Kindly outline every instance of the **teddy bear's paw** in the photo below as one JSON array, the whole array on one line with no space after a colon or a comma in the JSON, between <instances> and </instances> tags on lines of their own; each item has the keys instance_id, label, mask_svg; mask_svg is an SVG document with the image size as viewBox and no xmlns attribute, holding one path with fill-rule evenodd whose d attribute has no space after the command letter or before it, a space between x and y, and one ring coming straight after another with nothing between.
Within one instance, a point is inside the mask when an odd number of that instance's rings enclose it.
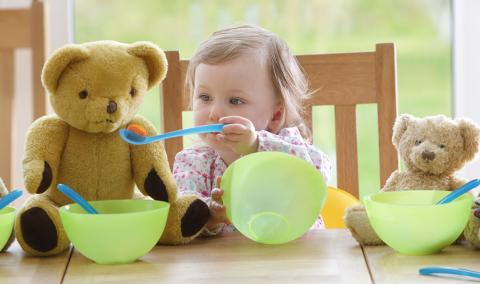
<instances>
[{"instance_id":1,"label":"teddy bear's paw","mask_svg":"<svg viewBox=\"0 0 480 284\"><path fill-rule=\"evenodd\" d=\"M192 237L196 235L201 231L207 222L210 216L209 208L202 200L198 199L191 203L181 221L181 232L183 237L187 238Z\"/></svg>"},{"instance_id":2,"label":"teddy bear's paw","mask_svg":"<svg viewBox=\"0 0 480 284\"><path fill-rule=\"evenodd\" d=\"M48 162L41 160L35 160L28 162L24 165L25 185L27 189L30 193L42 193L46 191L50 186L52 182L53 175L52 170Z\"/></svg>"},{"instance_id":3,"label":"teddy bear's paw","mask_svg":"<svg viewBox=\"0 0 480 284\"><path fill-rule=\"evenodd\" d=\"M58 254L66 249L69 245L68 239L67 239L63 229L60 224L58 213L52 216L50 210L35 206L33 206L22 212L17 218L15 226L15 230L19 244L27 254L35 256L46 256Z\"/></svg>"},{"instance_id":4,"label":"teddy bear's paw","mask_svg":"<svg viewBox=\"0 0 480 284\"><path fill-rule=\"evenodd\" d=\"M371 226L368 219L364 206L359 204L360 205L354 205L348 208L347 209L344 218L345 223L350 231L352 235L360 244L365 245L384 245L383 241L380 239Z\"/></svg>"},{"instance_id":5,"label":"teddy bear's paw","mask_svg":"<svg viewBox=\"0 0 480 284\"><path fill-rule=\"evenodd\" d=\"M210 216L210 212L208 206L203 201L192 195L182 196L174 202L176 203L171 204L166 227L159 242L160 244L175 245L188 243L201 233Z\"/></svg>"},{"instance_id":6,"label":"teddy bear's paw","mask_svg":"<svg viewBox=\"0 0 480 284\"><path fill-rule=\"evenodd\" d=\"M472 246L476 248L480 248L480 209L476 209L478 210L474 210L467 224L464 231L464 236L468 243Z\"/></svg>"}]
</instances>

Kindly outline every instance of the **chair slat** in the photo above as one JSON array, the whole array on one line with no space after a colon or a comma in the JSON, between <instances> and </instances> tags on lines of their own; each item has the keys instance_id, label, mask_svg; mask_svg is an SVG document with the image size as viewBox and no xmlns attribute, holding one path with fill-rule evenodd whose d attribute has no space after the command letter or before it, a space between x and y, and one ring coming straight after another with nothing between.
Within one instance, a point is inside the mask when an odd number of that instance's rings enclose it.
<instances>
[{"instance_id":1,"label":"chair slat","mask_svg":"<svg viewBox=\"0 0 480 284\"><path fill-rule=\"evenodd\" d=\"M0 42L0 49L28 48L31 44L31 23L30 14L31 14L29 9L11 9L7 10L0 10L0 35L2 35Z\"/></svg>"},{"instance_id":2,"label":"chair slat","mask_svg":"<svg viewBox=\"0 0 480 284\"><path fill-rule=\"evenodd\" d=\"M353 195L359 197L358 165L357 143L356 130L356 105L337 105L335 108L335 124L336 140L337 174L337 186L349 192Z\"/></svg>"},{"instance_id":3,"label":"chair slat","mask_svg":"<svg viewBox=\"0 0 480 284\"><path fill-rule=\"evenodd\" d=\"M11 165L12 157L12 135L13 131L12 126L12 114L14 90L14 54L13 50L7 50L1 51L0 49L0 120L2 124L0 135L2 140L0 150L0 174L4 181L7 188L11 188L11 177L12 169Z\"/></svg>"}]
</instances>

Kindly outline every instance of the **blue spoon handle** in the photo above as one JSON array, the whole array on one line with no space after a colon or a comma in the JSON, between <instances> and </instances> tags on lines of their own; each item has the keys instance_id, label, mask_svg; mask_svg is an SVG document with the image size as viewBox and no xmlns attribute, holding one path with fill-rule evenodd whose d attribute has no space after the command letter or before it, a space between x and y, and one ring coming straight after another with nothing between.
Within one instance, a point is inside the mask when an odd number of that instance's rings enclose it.
<instances>
[{"instance_id":1,"label":"blue spoon handle","mask_svg":"<svg viewBox=\"0 0 480 284\"><path fill-rule=\"evenodd\" d=\"M448 203L457 198L463 194L480 185L480 180L476 179L473 180L467 183L458 189L449 194L439 201L438 200L437 204L443 204Z\"/></svg>"},{"instance_id":2,"label":"blue spoon handle","mask_svg":"<svg viewBox=\"0 0 480 284\"><path fill-rule=\"evenodd\" d=\"M87 201L71 188L64 184L58 184L57 187L58 190L63 193L73 201L75 202L83 208L87 213L94 214L98 214L98 213Z\"/></svg>"},{"instance_id":3,"label":"blue spoon handle","mask_svg":"<svg viewBox=\"0 0 480 284\"><path fill-rule=\"evenodd\" d=\"M23 192L20 190L16 189L9 193L0 200L0 210L2 209L8 205L21 196Z\"/></svg>"},{"instance_id":4,"label":"blue spoon handle","mask_svg":"<svg viewBox=\"0 0 480 284\"><path fill-rule=\"evenodd\" d=\"M480 278L480 272L461 268L443 267L425 267L418 270L421 275L445 274L464 276L476 278Z\"/></svg>"}]
</instances>

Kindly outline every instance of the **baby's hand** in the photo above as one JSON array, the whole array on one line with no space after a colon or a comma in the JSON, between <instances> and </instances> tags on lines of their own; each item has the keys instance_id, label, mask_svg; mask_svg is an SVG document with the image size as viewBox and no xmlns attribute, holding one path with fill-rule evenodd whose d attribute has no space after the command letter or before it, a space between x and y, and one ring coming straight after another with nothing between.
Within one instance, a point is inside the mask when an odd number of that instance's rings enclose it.
<instances>
[{"instance_id":1,"label":"baby's hand","mask_svg":"<svg viewBox=\"0 0 480 284\"><path fill-rule=\"evenodd\" d=\"M219 188L215 188L212 190L212 194L211 199L208 205L210 210L210 218L206 225L207 229L213 229L218 227L219 225L224 224L229 224L229 222L226 216L226 210L221 199L223 195L223 191Z\"/></svg>"},{"instance_id":2,"label":"baby's hand","mask_svg":"<svg viewBox=\"0 0 480 284\"><path fill-rule=\"evenodd\" d=\"M228 124L223 127L222 133L217 134L217 139L225 144L235 153L239 155L246 155L257 151L258 143L258 138L253 123L249 120L243 117L237 116L228 116L220 119L218 122Z\"/></svg>"}]
</instances>

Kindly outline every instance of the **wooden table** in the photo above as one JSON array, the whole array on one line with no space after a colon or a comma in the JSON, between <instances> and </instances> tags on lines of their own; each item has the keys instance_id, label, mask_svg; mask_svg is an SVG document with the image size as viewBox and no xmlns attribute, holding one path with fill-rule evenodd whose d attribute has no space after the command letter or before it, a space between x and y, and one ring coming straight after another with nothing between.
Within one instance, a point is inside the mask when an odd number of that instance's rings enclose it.
<instances>
[{"instance_id":1,"label":"wooden table","mask_svg":"<svg viewBox=\"0 0 480 284\"><path fill-rule=\"evenodd\" d=\"M461 246L452 246L438 254L427 256L407 256L396 253L386 246L361 248L353 239L347 230L322 230L310 232L301 238L291 243L277 246L256 244L237 233L230 233L211 239L199 239L186 246L157 246L151 252L132 264L120 265L99 265L92 262L73 249L59 256L47 258L27 258L16 243L4 254L0 254L0 283L179 283L203 282L208 283L303 283L307 282L324 283L459 283L456 279L422 276L418 275L418 268L425 266L452 266L480 270L480 252Z\"/></svg>"}]
</instances>

